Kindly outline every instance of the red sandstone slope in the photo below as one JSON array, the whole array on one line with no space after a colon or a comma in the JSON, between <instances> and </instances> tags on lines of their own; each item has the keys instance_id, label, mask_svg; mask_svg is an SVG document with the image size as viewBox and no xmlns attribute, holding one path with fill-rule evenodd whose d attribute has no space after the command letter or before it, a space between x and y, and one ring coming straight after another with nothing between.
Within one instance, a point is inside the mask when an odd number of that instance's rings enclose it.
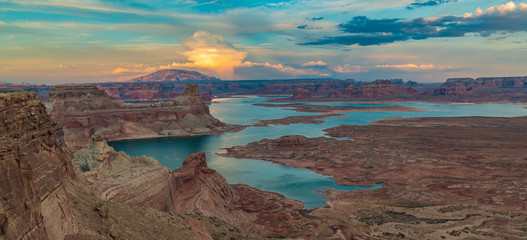
<instances>
[{"instance_id":1,"label":"red sandstone slope","mask_svg":"<svg viewBox=\"0 0 527 240\"><path fill-rule=\"evenodd\" d=\"M177 69L165 69L143 76L139 77L129 80L131 82L151 82L174 81L217 81L221 79L201 74L200 72L184 70Z\"/></svg>"}]
</instances>

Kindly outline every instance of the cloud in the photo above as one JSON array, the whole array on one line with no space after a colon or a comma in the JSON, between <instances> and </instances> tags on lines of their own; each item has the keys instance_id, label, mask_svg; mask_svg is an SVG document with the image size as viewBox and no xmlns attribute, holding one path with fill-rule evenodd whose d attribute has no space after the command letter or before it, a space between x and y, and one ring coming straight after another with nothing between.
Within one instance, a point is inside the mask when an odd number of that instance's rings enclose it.
<instances>
[{"instance_id":1,"label":"cloud","mask_svg":"<svg viewBox=\"0 0 527 240\"><path fill-rule=\"evenodd\" d=\"M225 41L222 36L212 34L202 31L198 31L188 38L179 42L184 48L182 53L186 58L188 62L173 62L169 64L157 66L149 66L145 64L137 64L123 65L113 70L112 74L147 73L165 69L183 68L207 73L211 72L220 77L226 79L231 79L235 76L234 69L251 68L256 67L262 69L269 69L279 72L286 73L290 76L306 76L310 75L323 76L329 76L328 74L310 69L301 69L281 64L262 63L247 61L243 61L247 56L246 52L238 50L231 44ZM324 66L327 64L319 60L318 62L312 61L307 63L303 66Z\"/></svg>"},{"instance_id":2,"label":"cloud","mask_svg":"<svg viewBox=\"0 0 527 240\"><path fill-rule=\"evenodd\" d=\"M416 40L421 40L430 38L463 37L469 34L474 34L479 36L486 37L496 33L511 32L527 32L527 3L521 3L517 5L512 1L506 4L491 7L484 11L478 8L474 14L468 13L462 16L448 15L436 18L417 18L409 20L403 20L398 18L374 19L370 19L364 16L356 16L350 21L338 25L339 30L348 34L334 37L328 37L316 41L304 43L301 45L323 45L327 44L360 45L362 46L386 44L401 41Z\"/></svg>"},{"instance_id":3,"label":"cloud","mask_svg":"<svg viewBox=\"0 0 527 240\"><path fill-rule=\"evenodd\" d=\"M314 21L319 21L324 19L324 17L314 17L310 18L306 18L306 20L316 22Z\"/></svg>"},{"instance_id":4,"label":"cloud","mask_svg":"<svg viewBox=\"0 0 527 240\"><path fill-rule=\"evenodd\" d=\"M383 65L378 65L375 67L380 68L389 68L407 70L429 70L437 68L434 65L428 64L429 65L425 64L420 65L416 64L410 64L396 65L392 65L387 64Z\"/></svg>"},{"instance_id":5,"label":"cloud","mask_svg":"<svg viewBox=\"0 0 527 240\"><path fill-rule=\"evenodd\" d=\"M67 65L59 64L59 68L62 69L75 68L79 68L78 66L74 65Z\"/></svg>"},{"instance_id":6,"label":"cloud","mask_svg":"<svg viewBox=\"0 0 527 240\"><path fill-rule=\"evenodd\" d=\"M247 53L236 49L229 43L224 40L222 36L213 34L203 31L198 31L190 38L182 40L181 43L186 49L183 55L186 56L189 62L185 63L172 63L169 67L188 67L203 68L211 70L223 77L232 77L234 67L241 65L246 57Z\"/></svg>"},{"instance_id":7,"label":"cloud","mask_svg":"<svg viewBox=\"0 0 527 240\"><path fill-rule=\"evenodd\" d=\"M315 71L311 69L300 69L289 66L288 66L281 64L271 64L267 62L265 63L255 63L248 61L246 61L240 66L247 67L262 66L268 68L269 68L283 72L288 73L294 76L310 75L325 76L329 76L329 74L320 72L319 71Z\"/></svg>"},{"instance_id":8,"label":"cloud","mask_svg":"<svg viewBox=\"0 0 527 240\"><path fill-rule=\"evenodd\" d=\"M115 74L127 73L138 72L142 72L141 70L137 69L130 69L121 67L117 67L119 68L114 69L112 73Z\"/></svg>"},{"instance_id":9,"label":"cloud","mask_svg":"<svg viewBox=\"0 0 527 240\"><path fill-rule=\"evenodd\" d=\"M441 4L453 2L457 2L457 0L417 0L414 2L409 4L406 8L407 9L411 10L416 8L423 7L432 6L436 6Z\"/></svg>"},{"instance_id":10,"label":"cloud","mask_svg":"<svg viewBox=\"0 0 527 240\"><path fill-rule=\"evenodd\" d=\"M346 64L344 65L339 65L331 67L329 68L332 70L338 73L351 73L366 72L367 70L358 65L354 65Z\"/></svg>"},{"instance_id":11,"label":"cloud","mask_svg":"<svg viewBox=\"0 0 527 240\"><path fill-rule=\"evenodd\" d=\"M302 64L302 66L325 66L328 64L320 60L318 61L312 61Z\"/></svg>"}]
</instances>

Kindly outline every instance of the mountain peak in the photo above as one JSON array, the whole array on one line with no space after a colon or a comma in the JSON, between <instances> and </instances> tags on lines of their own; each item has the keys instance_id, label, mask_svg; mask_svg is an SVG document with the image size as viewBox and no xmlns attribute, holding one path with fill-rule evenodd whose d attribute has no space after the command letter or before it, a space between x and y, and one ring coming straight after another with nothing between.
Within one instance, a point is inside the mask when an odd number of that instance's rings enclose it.
<instances>
[{"instance_id":1,"label":"mountain peak","mask_svg":"<svg viewBox=\"0 0 527 240\"><path fill-rule=\"evenodd\" d=\"M164 69L139 77L129 80L129 82L155 82L178 81L216 81L221 80L215 77L205 75L200 73L196 71L183 70L177 69Z\"/></svg>"}]
</instances>

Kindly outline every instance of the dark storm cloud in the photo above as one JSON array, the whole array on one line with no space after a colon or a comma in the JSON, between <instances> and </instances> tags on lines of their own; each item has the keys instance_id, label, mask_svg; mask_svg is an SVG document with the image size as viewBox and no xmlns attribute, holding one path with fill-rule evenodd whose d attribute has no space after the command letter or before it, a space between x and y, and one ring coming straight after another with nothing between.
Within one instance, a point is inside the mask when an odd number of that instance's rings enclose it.
<instances>
[{"instance_id":1,"label":"dark storm cloud","mask_svg":"<svg viewBox=\"0 0 527 240\"><path fill-rule=\"evenodd\" d=\"M409 20L405 20L397 18L385 19L370 19L364 16L356 16L350 21L338 25L339 30L348 35L334 36L329 36L322 39L301 44L303 45L323 45L328 44L357 45L365 46L386 44L400 41L415 40L419 40L431 38L456 37L462 37L468 34L473 34L484 37L487 37L495 33L506 33L527 31L527 4L521 4L516 6L506 5L502 5L491 8L484 12L462 16L449 15L436 18L417 18Z\"/></svg>"},{"instance_id":2,"label":"dark storm cloud","mask_svg":"<svg viewBox=\"0 0 527 240\"><path fill-rule=\"evenodd\" d=\"M409 5L405 8L411 10L416 8L423 7L431 6L435 6L446 3L453 2L457 2L457 0L417 0Z\"/></svg>"}]
</instances>

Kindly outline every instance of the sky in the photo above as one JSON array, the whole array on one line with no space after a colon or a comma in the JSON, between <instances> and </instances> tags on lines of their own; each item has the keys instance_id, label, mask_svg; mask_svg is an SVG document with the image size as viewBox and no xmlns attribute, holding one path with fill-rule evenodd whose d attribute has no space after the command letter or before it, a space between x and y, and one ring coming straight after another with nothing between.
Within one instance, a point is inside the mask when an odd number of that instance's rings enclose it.
<instances>
[{"instance_id":1,"label":"sky","mask_svg":"<svg viewBox=\"0 0 527 240\"><path fill-rule=\"evenodd\" d=\"M521 76L527 75L527 0L337 0L169 0L0 0L0 81L15 83L42 83L46 84L104 82L122 81L164 69L180 69L193 70L225 80L324 78L351 79L362 81L399 78L421 82L442 82L451 77Z\"/></svg>"}]
</instances>

